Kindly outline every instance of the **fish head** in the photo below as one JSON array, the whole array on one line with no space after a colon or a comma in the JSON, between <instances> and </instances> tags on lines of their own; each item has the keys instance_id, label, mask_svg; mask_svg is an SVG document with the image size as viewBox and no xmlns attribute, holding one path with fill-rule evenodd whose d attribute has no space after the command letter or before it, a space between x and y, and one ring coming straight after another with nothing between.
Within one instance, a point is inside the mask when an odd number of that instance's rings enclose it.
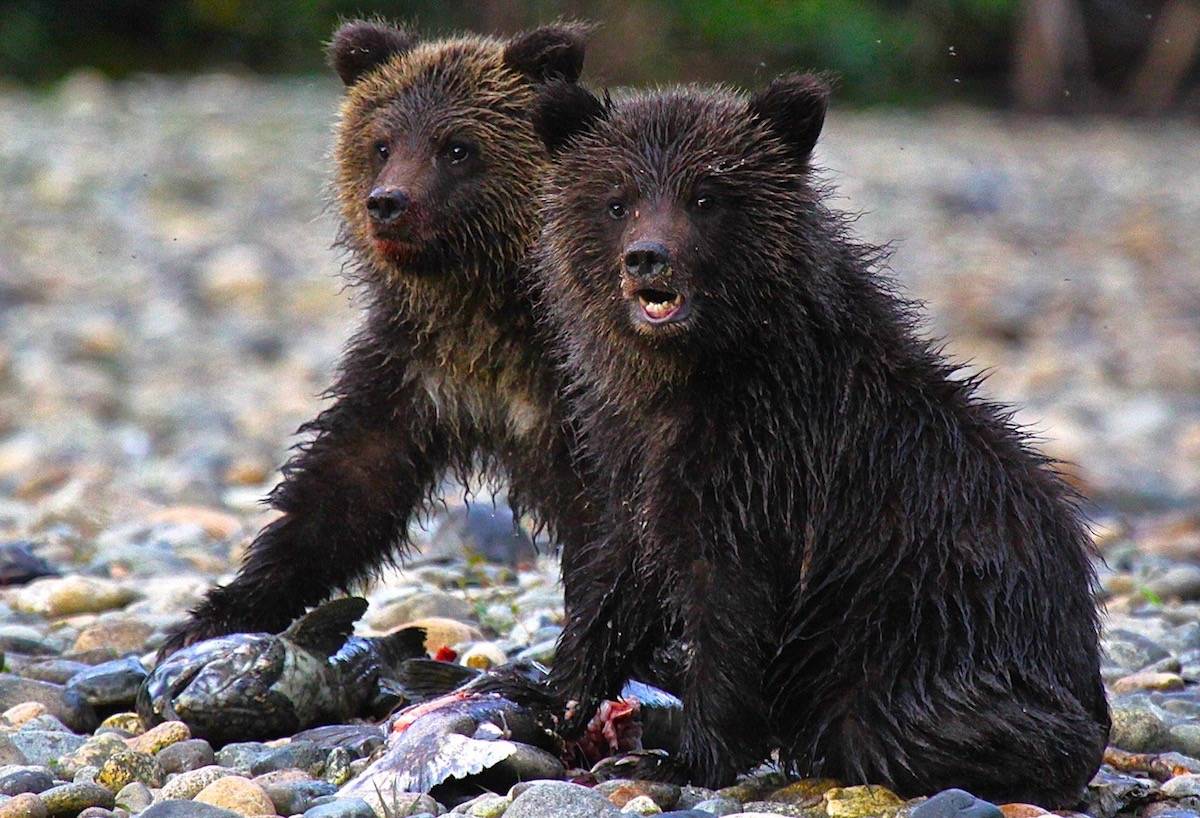
<instances>
[{"instance_id":1,"label":"fish head","mask_svg":"<svg viewBox=\"0 0 1200 818\"><path fill-rule=\"evenodd\" d=\"M153 685L147 685L150 706L164 717L184 721L196 736L219 742L254 739L287 734L301 727L294 706L287 696L275 689L288 663L287 646L277 637L261 634L239 634L197 645L206 649L187 657Z\"/></svg>"}]
</instances>

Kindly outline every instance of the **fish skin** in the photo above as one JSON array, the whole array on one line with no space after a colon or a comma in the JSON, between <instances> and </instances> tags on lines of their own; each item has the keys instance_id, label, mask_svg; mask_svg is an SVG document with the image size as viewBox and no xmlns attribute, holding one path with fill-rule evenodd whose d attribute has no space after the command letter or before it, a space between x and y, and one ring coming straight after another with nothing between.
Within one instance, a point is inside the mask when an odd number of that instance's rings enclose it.
<instances>
[{"instance_id":1,"label":"fish skin","mask_svg":"<svg viewBox=\"0 0 1200 818\"><path fill-rule=\"evenodd\" d=\"M350 636L355 622L366 609L366 601L359 598L346 598L318 607L280 634L235 634L201 642L169 656L155 668L137 693L137 712L149 725L168 720L183 720L196 736L220 744L237 741L269 739L292 734L309 726L345 720L362 714L380 688L381 675L393 673L392 666L417 653L424 656L424 634L413 628L377 639Z\"/></svg>"},{"instance_id":2,"label":"fish skin","mask_svg":"<svg viewBox=\"0 0 1200 818\"><path fill-rule=\"evenodd\" d=\"M558 756L563 748L557 733L557 716L562 709L545 684L545 669L535 665L507 665L492 671L478 673L465 684L448 693L399 711L391 720L386 750L338 793L344 797L365 797L379 791L429 792L448 783L482 774L512 757L522 743Z\"/></svg>"},{"instance_id":3,"label":"fish skin","mask_svg":"<svg viewBox=\"0 0 1200 818\"><path fill-rule=\"evenodd\" d=\"M561 759L565 748L557 733L558 719L565 708L547 686L545 669L535 663L506 665L490 671L472 671L432 660L414 660L405 664L400 676L420 695L431 695L459 678L470 678L465 684L396 713L390 721L387 747L366 769L341 789L340 797L365 797L380 792L396 791L433 793L444 803L467 798L490 788L502 791L515 781L502 780L501 766L517 752L520 745L528 745ZM649 737L655 746L677 747L682 704L675 696L648 685L632 681L622 692L629 703L622 712L646 719L653 729ZM660 750L645 756L666 756Z\"/></svg>"}]
</instances>

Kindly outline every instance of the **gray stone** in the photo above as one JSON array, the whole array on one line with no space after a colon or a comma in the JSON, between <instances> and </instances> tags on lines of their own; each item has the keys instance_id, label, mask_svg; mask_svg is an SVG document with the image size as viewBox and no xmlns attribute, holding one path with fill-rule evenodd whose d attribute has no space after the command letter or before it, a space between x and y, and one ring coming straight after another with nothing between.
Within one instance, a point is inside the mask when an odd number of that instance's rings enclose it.
<instances>
[{"instance_id":1,"label":"gray stone","mask_svg":"<svg viewBox=\"0 0 1200 818\"><path fill-rule=\"evenodd\" d=\"M57 684L64 685L74 676L82 671L87 670L90 666L80 662L55 658L42 660L14 668L13 671L26 678Z\"/></svg>"},{"instance_id":2,"label":"gray stone","mask_svg":"<svg viewBox=\"0 0 1200 818\"><path fill-rule=\"evenodd\" d=\"M677 805L677 809L689 809L702 802L707 800L711 800L717 797L716 792L711 789L689 785L685 785L680 788L680 795Z\"/></svg>"},{"instance_id":3,"label":"gray stone","mask_svg":"<svg viewBox=\"0 0 1200 818\"><path fill-rule=\"evenodd\" d=\"M0 794L12 796L24 793L40 793L54 785L54 780L48 768L37 766L6 766L0 768Z\"/></svg>"},{"instance_id":4,"label":"gray stone","mask_svg":"<svg viewBox=\"0 0 1200 818\"><path fill-rule=\"evenodd\" d=\"M376 818L376 814L369 804L358 798L336 799L320 805L312 807L303 813L303 818Z\"/></svg>"},{"instance_id":5,"label":"gray stone","mask_svg":"<svg viewBox=\"0 0 1200 818\"><path fill-rule=\"evenodd\" d=\"M1200 797L1200 775L1194 774L1185 774L1174 777L1162 784L1160 792L1168 798Z\"/></svg>"},{"instance_id":6,"label":"gray stone","mask_svg":"<svg viewBox=\"0 0 1200 818\"><path fill-rule=\"evenodd\" d=\"M55 732L69 733L73 732L57 718L47 713L43 713L23 723L19 728L21 731L40 730Z\"/></svg>"},{"instance_id":7,"label":"gray stone","mask_svg":"<svg viewBox=\"0 0 1200 818\"><path fill-rule=\"evenodd\" d=\"M75 752L87 741L86 737L67 732L23 729L12 734L8 737L29 764L39 766L47 766L63 757Z\"/></svg>"},{"instance_id":8,"label":"gray stone","mask_svg":"<svg viewBox=\"0 0 1200 818\"><path fill-rule=\"evenodd\" d=\"M143 812L139 814L139 818L242 818L238 813L191 800L165 800L151 806Z\"/></svg>"},{"instance_id":9,"label":"gray stone","mask_svg":"<svg viewBox=\"0 0 1200 818\"><path fill-rule=\"evenodd\" d=\"M605 816L620 816L620 810L602 795L589 788L565 782L536 782L514 798L513 802L505 813L505 818L601 818Z\"/></svg>"},{"instance_id":10,"label":"gray stone","mask_svg":"<svg viewBox=\"0 0 1200 818\"><path fill-rule=\"evenodd\" d=\"M1144 586L1147 590L1165 600L1173 599L1190 600L1200 598L1200 565L1184 563L1173 565L1160 576L1146 582Z\"/></svg>"},{"instance_id":11,"label":"gray stone","mask_svg":"<svg viewBox=\"0 0 1200 818\"><path fill-rule=\"evenodd\" d=\"M440 811L437 802L429 795L416 793L385 791L364 795L362 800L372 807L377 815L411 818L425 812L431 812L435 814Z\"/></svg>"},{"instance_id":12,"label":"gray stone","mask_svg":"<svg viewBox=\"0 0 1200 818\"><path fill-rule=\"evenodd\" d=\"M1163 712L1143 696L1133 696L1113 703L1111 708L1112 724L1110 743L1123 749L1135 752L1152 752L1160 749L1167 738L1167 725Z\"/></svg>"},{"instance_id":13,"label":"gray stone","mask_svg":"<svg viewBox=\"0 0 1200 818\"><path fill-rule=\"evenodd\" d=\"M1101 644L1106 660L1124 670L1131 672L1136 671L1170 656L1167 650L1146 636L1126 629L1113 629L1104 634Z\"/></svg>"},{"instance_id":14,"label":"gray stone","mask_svg":"<svg viewBox=\"0 0 1200 818\"><path fill-rule=\"evenodd\" d=\"M261 775L268 772L286 769L300 769L315 776L320 776L324 768L327 753L311 741L300 741L294 740L278 748L269 748L251 760L250 770L253 775Z\"/></svg>"},{"instance_id":15,"label":"gray stone","mask_svg":"<svg viewBox=\"0 0 1200 818\"><path fill-rule=\"evenodd\" d=\"M180 773L215 764L215 754L209 742L203 739L192 739L171 744L159 751L156 757L163 769L168 774Z\"/></svg>"},{"instance_id":16,"label":"gray stone","mask_svg":"<svg viewBox=\"0 0 1200 818\"><path fill-rule=\"evenodd\" d=\"M95 729L99 721L93 708L78 694L62 686L24 678L7 673L0 673L0 711L5 710L15 705L30 701L38 702L45 706L50 714L56 717L71 729L78 732L85 732Z\"/></svg>"},{"instance_id":17,"label":"gray stone","mask_svg":"<svg viewBox=\"0 0 1200 818\"><path fill-rule=\"evenodd\" d=\"M545 664L552 664L557 644L556 640L551 639L534 644L518 653L513 659L514 662L534 661Z\"/></svg>"},{"instance_id":18,"label":"gray stone","mask_svg":"<svg viewBox=\"0 0 1200 818\"><path fill-rule=\"evenodd\" d=\"M718 797L702 801L695 804L691 809L716 816L725 816L734 814L741 810L741 805L737 802L731 799L723 798Z\"/></svg>"},{"instance_id":19,"label":"gray stone","mask_svg":"<svg viewBox=\"0 0 1200 818\"><path fill-rule=\"evenodd\" d=\"M998 806L961 789L948 789L934 794L913 808L909 818L1003 818L1003 813Z\"/></svg>"},{"instance_id":20,"label":"gray stone","mask_svg":"<svg viewBox=\"0 0 1200 818\"><path fill-rule=\"evenodd\" d=\"M66 683L66 690L76 692L90 705L101 707L119 707L133 704L139 688L149 674L138 658L128 657L96 665L75 675Z\"/></svg>"},{"instance_id":21,"label":"gray stone","mask_svg":"<svg viewBox=\"0 0 1200 818\"><path fill-rule=\"evenodd\" d=\"M1169 727L1166 742L1169 749L1176 750L1190 756L1200 755L1200 723L1189 722L1174 724Z\"/></svg>"},{"instance_id":22,"label":"gray stone","mask_svg":"<svg viewBox=\"0 0 1200 818\"><path fill-rule=\"evenodd\" d=\"M122 787L115 797L115 805L132 813L138 813L146 809L153 801L153 794L149 788L141 782L132 782Z\"/></svg>"},{"instance_id":23,"label":"gray stone","mask_svg":"<svg viewBox=\"0 0 1200 818\"><path fill-rule=\"evenodd\" d=\"M27 793L13 797L7 796L0 796L0 814L6 818L46 818L47 814L46 807L38 795Z\"/></svg>"},{"instance_id":24,"label":"gray stone","mask_svg":"<svg viewBox=\"0 0 1200 818\"><path fill-rule=\"evenodd\" d=\"M437 527L421 554L427 558L436 557L459 559L465 554L475 555L493 563L498 562L513 565L532 561L536 556L535 545L526 532L515 524L512 512L507 505L500 503L475 502L467 506L460 506L441 516Z\"/></svg>"},{"instance_id":25,"label":"gray stone","mask_svg":"<svg viewBox=\"0 0 1200 818\"><path fill-rule=\"evenodd\" d=\"M337 787L325 781L290 781L266 784L263 787L280 815L288 816L304 812L312 806L314 801L322 797L332 795L337 792Z\"/></svg>"},{"instance_id":26,"label":"gray stone","mask_svg":"<svg viewBox=\"0 0 1200 818\"><path fill-rule=\"evenodd\" d=\"M11 765L23 766L27 764L28 759L23 752L17 745L9 735L0 734L0 765L6 766Z\"/></svg>"},{"instance_id":27,"label":"gray stone","mask_svg":"<svg viewBox=\"0 0 1200 818\"><path fill-rule=\"evenodd\" d=\"M86 765L76 769L72 779L73 783L98 783L97 776L100 771L99 767L92 765Z\"/></svg>"},{"instance_id":28,"label":"gray stone","mask_svg":"<svg viewBox=\"0 0 1200 818\"><path fill-rule=\"evenodd\" d=\"M261 758L271 753L273 749L265 744L258 742L239 742L225 745L221 750L216 753L216 764L244 773L250 773L254 764Z\"/></svg>"}]
</instances>

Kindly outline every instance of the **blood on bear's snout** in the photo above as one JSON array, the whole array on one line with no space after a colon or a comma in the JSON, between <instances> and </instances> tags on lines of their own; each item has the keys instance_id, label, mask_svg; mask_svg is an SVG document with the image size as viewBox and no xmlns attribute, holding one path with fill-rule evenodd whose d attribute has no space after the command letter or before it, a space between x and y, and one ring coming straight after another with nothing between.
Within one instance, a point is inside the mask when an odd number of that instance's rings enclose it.
<instances>
[{"instance_id":1,"label":"blood on bear's snout","mask_svg":"<svg viewBox=\"0 0 1200 818\"><path fill-rule=\"evenodd\" d=\"M431 199L437 191L439 169L427 150L396 150L382 143L374 149L382 162L382 166L364 202L371 228L372 237L382 250L401 251L406 245L420 245L430 237L426 234L433 203Z\"/></svg>"}]
</instances>

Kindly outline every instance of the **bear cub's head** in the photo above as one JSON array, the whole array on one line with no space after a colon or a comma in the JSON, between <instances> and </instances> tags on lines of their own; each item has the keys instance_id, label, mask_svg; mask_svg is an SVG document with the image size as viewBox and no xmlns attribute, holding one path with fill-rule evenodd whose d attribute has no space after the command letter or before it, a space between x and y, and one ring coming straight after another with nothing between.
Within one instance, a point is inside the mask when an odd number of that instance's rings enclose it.
<instances>
[{"instance_id":1,"label":"bear cub's head","mask_svg":"<svg viewBox=\"0 0 1200 818\"><path fill-rule=\"evenodd\" d=\"M508 40L471 36L420 42L406 30L377 21L346 22L335 33L328 49L328 60L347 88L338 124L335 151L337 195L347 244L388 279L406 273L443 271L449 266L472 268L513 263L522 256L535 231L537 183L547 163L546 151L529 123L535 88L550 80L575 82L582 68L585 27L573 24L549 25Z\"/></svg>"},{"instance_id":2,"label":"bear cub's head","mask_svg":"<svg viewBox=\"0 0 1200 818\"><path fill-rule=\"evenodd\" d=\"M808 74L783 76L750 98L722 88L685 87L631 95L617 101L598 98L577 85L547 85L535 106L534 123L555 160L544 200L539 282L541 299L561 331L585 344L583 336L629 338L616 345L644 360L660 352L727 349L745 339L745 331L774 317L774 298L783 297L804 249L805 224L820 199L808 163L824 120L829 87L820 77Z\"/></svg>"}]
</instances>

